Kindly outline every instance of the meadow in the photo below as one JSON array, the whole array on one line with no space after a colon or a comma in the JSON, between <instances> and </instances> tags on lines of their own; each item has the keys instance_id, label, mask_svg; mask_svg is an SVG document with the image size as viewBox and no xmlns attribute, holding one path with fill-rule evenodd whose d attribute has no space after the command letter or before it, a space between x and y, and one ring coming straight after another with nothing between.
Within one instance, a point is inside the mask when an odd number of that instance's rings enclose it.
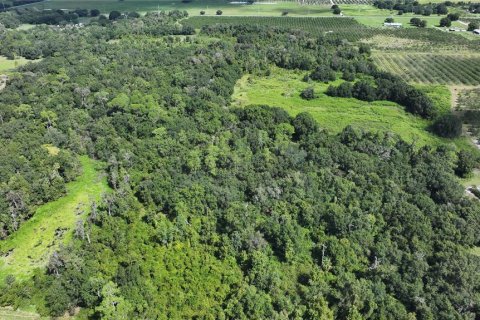
<instances>
[{"instance_id":1,"label":"meadow","mask_svg":"<svg viewBox=\"0 0 480 320\"><path fill-rule=\"evenodd\" d=\"M11 71L16 68L26 64L30 62L35 62L35 60L29 60L22 57L17 58L13 60L8 59L4 56L0 56L0 72L6 73L9 71Z\"/></svg>"},{"instance_id":2,"label":"meadow","mask_svg":"<svg viewBox=\"0 0 480 320\"><path fill-rule=\"evenodd\" d=\"M462 138L454 140L446 140L434 135L428 131L430 122L405 112L401 106L389 101L377 101L369 103L352 98L341 98L329 97L324 93L330 84L338 85L344 80L338 80L328 84L315 82L307 83L302 81L305 72L285 70L278 68L272 68L271 75L266 77L258 77L251 75L245 75L237 82L232 98L234 107L244 107L250 105L269 105L283 108L293 116L301 112L309 112L319 122L320 126L333 133L339 132L348 125L364 129L386 132L391 131L397 134L407 141L414 142L418 145L428 145L453 144L461 148L470 148L468 141ZM437 107L444 111L449 109L450 93L444 86L417 86L432 99ZM308 101L301 98L300 94L302 90L312 86L318 98Z\"/></svg>"},{"instance_id":3,"label":"meadow","mask_svg":"<svg viewBox=\"0 0 480 320\"><path fill-rule=\"evenodd\" d=\"M98 201L103 193L107 192L108 188L105 177L101 177L101 164L83 155L80 159L82 165L83 173L74 181L67 184L67 194L61 198L43 205L38 208L32 218L26 222L11 236L0 243L0 281L4 281L7 275L14 275L17 280L23 280L29 278L33 273L35 268L43 266L47 263L50 256L60 245L66 243L72 237L74 229L78 220L84 218L88 210L91 201Z\"/></svg>"}]
</instances>

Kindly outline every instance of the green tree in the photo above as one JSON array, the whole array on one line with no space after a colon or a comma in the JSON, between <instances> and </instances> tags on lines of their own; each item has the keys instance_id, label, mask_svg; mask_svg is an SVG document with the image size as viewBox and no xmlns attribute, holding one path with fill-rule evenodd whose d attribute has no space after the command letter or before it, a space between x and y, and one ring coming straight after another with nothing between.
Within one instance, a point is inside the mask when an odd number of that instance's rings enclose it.
<instances>
[{"instance_id":1,"label":"green tree","mask_svg":"<svg viewBox=\"0 0 480 320\"><path fill-rule=\"evenodd\" d=\"M102 302L100 304L95 310L100 314L102 319L109 320L115 320L130 319L130 314L133 310L131 304L120 295L120 291L115 283L110 281L104 285L101 291Z\"/></svg>"}]
</instances>

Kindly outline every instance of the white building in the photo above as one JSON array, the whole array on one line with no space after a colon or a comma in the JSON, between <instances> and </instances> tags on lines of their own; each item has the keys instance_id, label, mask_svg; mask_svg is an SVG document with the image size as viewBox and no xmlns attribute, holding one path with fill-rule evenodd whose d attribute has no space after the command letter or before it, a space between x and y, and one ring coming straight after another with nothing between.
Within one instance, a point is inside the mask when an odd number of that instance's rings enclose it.
<instances>
[{"instance_id":1,"label":"white building","mask_svg":"<svg viewBox=\"0 0 480 320\"><path fill-rule=\"evenodd\" d=\"M384 21L383 26L387 27L396 28L400 28L402 27L402 23L391 23L385 22Z\"/></svg>"}]
</instances>

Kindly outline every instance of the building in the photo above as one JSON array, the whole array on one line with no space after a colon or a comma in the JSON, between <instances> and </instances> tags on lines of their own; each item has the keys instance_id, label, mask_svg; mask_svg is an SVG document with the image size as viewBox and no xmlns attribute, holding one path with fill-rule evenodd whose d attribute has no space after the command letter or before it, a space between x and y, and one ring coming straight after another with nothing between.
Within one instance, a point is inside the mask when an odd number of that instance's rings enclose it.
<instances>
[{"instance_id":1,"label":"building","mask_svg":"<svg viewBox=\"0 0 480 320\"><path fill-rule=\"evenodd\" d=\"M384 21L383 26L393 28L400 28L402 27L402 23L391 23L385 22Z\"/></svg>"},{"instance_id":2,"label":"building","mask_svg":"<svg viewBox=\"0 0 480 320\"><path fill-rule=\"evenodd\" d=\"M476 34L480 35L480 29L475 29L474 28L473 33Z\"/></svg>"}]
</instances>

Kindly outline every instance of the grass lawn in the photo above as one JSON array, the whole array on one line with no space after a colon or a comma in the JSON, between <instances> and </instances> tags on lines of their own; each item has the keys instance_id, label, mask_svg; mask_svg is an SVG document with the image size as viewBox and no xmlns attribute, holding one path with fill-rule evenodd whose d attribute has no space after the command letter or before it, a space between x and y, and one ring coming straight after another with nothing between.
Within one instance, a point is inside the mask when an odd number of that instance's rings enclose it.
<instances>
[{"instance_id":1,"label":"grass lawn","mask_svg":"<svg viewBox=\"0 0 480 320\"><path fill-rule=\"evenodd\" d=\"M0 307L0 319L5 320L29 320L46 319L41 317L38 314L31 312L17 310L13 310L13 308L4 307Z\"/></svg>"},{"instance_id":2,"label":"grass lawn","mask_svg":"<svg viewBox=\"0 0 480 320\"><path fill-rule=\"evenodd\" d=\"M363 129L394 132L407 141L416 141L417 145L430 145L451 144L461 148L472 148L467 139L461 138L453 140L443 139L432 134L427 131L430 122L405 112L402 107L394 103L386 101L378 101L370 103L351 98L340 98L330 97L324 94L328 84L314 82L309 84L302 81L305 72L284 70L279 68L273 68L270 77L258 77L250 75L246 75L237 82L232 99L234 106L242 107L254 104L262 104L280 107L284 109L292 115L305 111L311 113L321 126L334 133L339 132L349 124ZM443 90L439 87L427 88L425 85L422 89L429 95L440 108L445 108L445 104L450 100L448 89ZM309 101L302 99L299 95L302 90L310 86L314 87L317 98ZM337 84L344 80L337 80L332 84Z\"/></svg>"},{"instance_id":3,"label":"grass lawn","mask_svg":"<svg viewBox=\"0 0 480 320\"><path fill-rule=\"evenodd\" d=\"M53 251L61 244L71 239L76 223L82 216L77 214L77 209L87 211L90 202L94 199L99 199L102 193L108 191L106 179L99 176L101 169L101 164L83 155L80 159L83 169L83 173L77 180L67 184L68 194L55 201L50 202L39 207L32 218L26 222L13 234L8 238L0 243L0 281L4 281L5 277L10 274L14 275L19 280L25 279L32 275L35 268L45 265ZM9 255L4 255L10 251Z\"/></svg>"},{"instance_id":4,"label":"grass lawn","mask_svg":"<svg viewBox=\"0 0 480 320\"><path fill-rule=\"evenodd\" d=\"M34 62L38 60L29 60L22 57L12 60L10 60L3 56L0 56L0 72L3 72L10 71L16 68L26 64L30 62Z\"/></svg>"}]
</instances>

